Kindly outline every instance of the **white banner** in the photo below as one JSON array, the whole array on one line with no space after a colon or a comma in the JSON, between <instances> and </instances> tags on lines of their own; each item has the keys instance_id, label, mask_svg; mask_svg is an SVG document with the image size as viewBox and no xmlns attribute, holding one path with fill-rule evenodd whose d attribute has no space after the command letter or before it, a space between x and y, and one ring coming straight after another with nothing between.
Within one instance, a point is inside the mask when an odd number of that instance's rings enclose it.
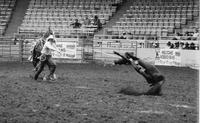
<instances>
[{"instance_id":1,"label":"white banner","mask_svg":"<svg viewBox=\"0 0 200 123\"><path fill-rule=\"evenodd\" d=\"M156 49L156 54L155 65L159 65L172 66L180 66L181 64L181 53L179 49L158 49L157 51Z\"/></svg>"},{"instance_id":2,"label":"white banner","mask_svg":"<svg viewBox=\"0 0 200 123\"><path fill-rule=\"evenodd\" d=\"M77 43L75 42L57 42L56 45L61 52L61 55L55 52L53 53L52 57L55 58L65 58L72 59L76 59L76 57Z\"/></svg>"}]
</instances>

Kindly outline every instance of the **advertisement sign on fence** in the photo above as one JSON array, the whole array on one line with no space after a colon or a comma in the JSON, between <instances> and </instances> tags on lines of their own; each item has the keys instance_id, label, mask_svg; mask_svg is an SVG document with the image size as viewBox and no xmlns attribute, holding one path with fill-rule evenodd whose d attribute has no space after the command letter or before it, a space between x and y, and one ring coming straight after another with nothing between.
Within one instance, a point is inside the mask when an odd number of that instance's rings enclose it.
<instances>
[{"instance_id":1,"label":"advertisement sign on fence","mask_svg":"<svg viewBox=\"0 0 200 123\"><path fill-rule=\"evenodd\" d=\"M56 45L59 49L61 51L61 55L58 53L54 52L53 57L54 58L64 58L75 59L76 58L76 54L77 46L76 42L57 42Z\"/></svg>"},{"instance_id":2,"label":"advertisement sign on fence","mask_svg":"<svg viewBox=\"0 0 200 123\"><path fill-rule=\"evenodd\" d=\"M180 66L181 64L181 54L179 49L158 49L160 50L156 50L156 54L155 65L159 65L174 66Z\"/></svg>"}]
</instances>

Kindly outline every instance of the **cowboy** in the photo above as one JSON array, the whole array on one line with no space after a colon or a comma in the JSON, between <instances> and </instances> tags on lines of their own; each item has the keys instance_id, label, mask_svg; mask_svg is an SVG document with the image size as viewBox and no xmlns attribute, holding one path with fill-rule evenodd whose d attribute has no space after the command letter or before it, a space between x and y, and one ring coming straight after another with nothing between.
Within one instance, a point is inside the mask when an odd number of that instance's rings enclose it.
<instances>
[{"instance_id":1,"label":"cowboy","mask_svg":"<svg viewBox=\"0 0 200 123\"><path fill-rule=\"evenodd\" d=\"M61 53L59 49L56 47L56 43L54 38L53 35L50 35L47 39L47 40L43 47L41 51L40 61L40 65L36 73L35 74L34 79L37 80L38 78L38 77L43 70L46 64L47 65L48 65L50 72L49 76L48 74L48 79L54 80L54 73L56 68L56 64L54 60L53 62L52 55L52 54L54 51L58 51L56 52Z\"/></svg>"},{"instance_id":2,"label":"cowboy","mask_svg":"<svg viewBox=\"0 0 200 123\"><path fill-rule=\"evenodd\" d=\"M160 95L161 93L161 88L165 81L165 77L161 73L155 66L140 59L134 56L129 53L125 53L125 56L122 55L114 51L114 55L115 54L121 57L123 59L117 60L119 61L114 61L115 64L127 64L132 65L135 70L146 79L147 83L151 85L150 86L151 88L146 92L140 94L142 95Z\"/></svg>"},{"instance_id":3,"label":"cowboy","mask_svg":"<svg viewBox=\"0 0 200 123\"><path fill-rule=\"evenodd\" d=\"M46 41L46 39L50 36L48 35L53 35L53 31L49 28L51 27L49 27L47 32L39 39L38 39L34 45L33 46L31 50L31 57L29 59L33 64L35 72L36 71L37 71L39 64L38 64L40 60L39 61L40 54L41 56L41 51Z\"/></svg>"}]
</instances>

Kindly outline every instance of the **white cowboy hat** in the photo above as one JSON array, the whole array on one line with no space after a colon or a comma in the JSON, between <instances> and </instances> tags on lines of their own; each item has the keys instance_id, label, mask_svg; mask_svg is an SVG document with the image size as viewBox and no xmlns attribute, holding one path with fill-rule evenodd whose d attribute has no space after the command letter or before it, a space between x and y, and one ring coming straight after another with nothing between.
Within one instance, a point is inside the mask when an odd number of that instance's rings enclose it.
<instances>
[{"instance_id":1,"label":"white cowboy hat","mask_svg":"<svg viewBox=\"0 0 200 123\"><path fill-rule=\"evenodd\" d=\"M49 39L53 39L54 41L54 37L55 36L51 35L47 38L47 42Z\"/></svg>"}]
</instances>

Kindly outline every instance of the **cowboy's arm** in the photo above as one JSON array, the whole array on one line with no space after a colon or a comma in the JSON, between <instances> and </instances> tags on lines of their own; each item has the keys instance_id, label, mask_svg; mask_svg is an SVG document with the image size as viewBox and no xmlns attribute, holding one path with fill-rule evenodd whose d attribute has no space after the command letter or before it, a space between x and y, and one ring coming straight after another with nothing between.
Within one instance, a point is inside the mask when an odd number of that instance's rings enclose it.
<instances>
[{"instance_id":1,"label":"cowboy's arm","mask_svg":"<svg viewBox=\"0 0 200 123\"><path fill-rule=\"evenodd\" d=\"M132 55L129 53L127 53L128 56L134 60L139 60L139 58L137 58L137 57Z\"/></svg>"},{"instance_id":2,"label":"cowboy's arm","mask_svg":"<svg viewBox=\"0 0 200 123\"><path fill-rule=\"evenodd\" d=\"M128 61L131 61L127 59L127 58L115 51L113 51L113 53L119 56Z\"/></svg>"},{"instance_id":3,"label":"cowboy's arm","mask_svg":"<svg viewBox=\"0 0 200 123\"><path fill-rule=\"evenodd\" d=\"M55 49L53 50L56 51L60 53L62 52L57 48L57 47L55 43L51 46Z\"/></svg>"},{"instance_id":4,"label":"cowboy's arm","mask_svg":"<svg viewBox=\"0 0 200 123\"><path fill-rule=\"evenodd\" d=\"M50 49L58 52L61 53L61 51L57 48L55 44L52 45L49 43L44 44L46 45L46 47Z\"/></svg>"},{"instance_id":5,"label":"cowboy's arm","mask_svg":"<svg viewBox=\"0 0 200 123\"><path fill-rule=\"evenodd\" d=\"M45 49L45 47L52 50L55 50L53 46L52 48L52 45L48 42L46 42L44 46Z\"/></svg>"}]
</instances>

